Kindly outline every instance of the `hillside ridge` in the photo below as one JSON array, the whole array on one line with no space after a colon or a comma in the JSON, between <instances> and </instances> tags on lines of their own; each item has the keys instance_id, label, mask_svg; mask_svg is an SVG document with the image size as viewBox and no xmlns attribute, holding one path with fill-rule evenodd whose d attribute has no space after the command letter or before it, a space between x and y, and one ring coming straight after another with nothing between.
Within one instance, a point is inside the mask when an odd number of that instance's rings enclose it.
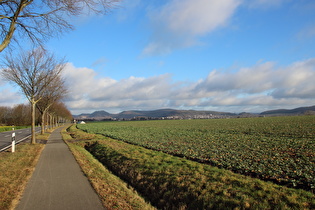
<instances>
[{"instance_id":1,"label":"hillside ridge","mask_svg":"<svg viewBox=\"0 0 315 210\"><path fill-rule=\"evenodd\" d=\"M259 113L245 113L245 112L238 114L227 112L210 111L192 110L163 109L140 111L142 110L133 110L123 111L117 114L112 114L103 110L98 111L88 114L73 115L74 119L79 120L122 120L129 120L133 119L137 120L154 119L201 119L220 118L243 117L273 116L298 115L311 114L315 114L315 106L308 107L300 107L292 109L284 109L270 110Z\"/></svg>"},{"instance_id":2,"label":"hillside ridge","mask_svg":"<svg viewBox=\"0 0 315 210\"><path fill-rule=\"evenodd\" d=\"M135 110L123 111L117 114L111 114L103 110L101 111L96 111L90 114L87 114L73 115L74 119L81 120L88 119L95 120L118 119L132 119L139 118L146 119L151 118L155 119L160 118L206 118L224 116L234 116L237 114L227 112L205 111L187 110L165 109L159 109L155 110L151 110L145 111Z\"/></svg>"},{"instance_id":3,"label":"hillside ridge","mask_svg":"<svg viewBox=\"0 0 315 210\"><path fill-rule=\"evenodd\" d=\"M271 110L260 113L262 115L299 115L308 114L306 113L315 114L311 112L315 112L315 106L312 106L308 107L302 107L291 109L283 109Z\"/></svg>"}]
</instances>

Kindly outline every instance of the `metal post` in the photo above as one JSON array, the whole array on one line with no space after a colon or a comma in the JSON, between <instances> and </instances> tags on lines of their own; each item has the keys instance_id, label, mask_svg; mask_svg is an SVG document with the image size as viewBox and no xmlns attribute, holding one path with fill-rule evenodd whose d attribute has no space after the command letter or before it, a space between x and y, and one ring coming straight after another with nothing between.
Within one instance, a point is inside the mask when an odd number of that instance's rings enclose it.
<instances>
[{"instance_id":1,"label":"metal post","mask_svg":"<svg viewBox=\"0 0 315 210\"><path fill-rule=\"evenodd\" d=\"M12 144L11 149L12 147L12 153L16 152L15 151L15 132L13 132L12 135Z\"/></svg>"}]
</instances>

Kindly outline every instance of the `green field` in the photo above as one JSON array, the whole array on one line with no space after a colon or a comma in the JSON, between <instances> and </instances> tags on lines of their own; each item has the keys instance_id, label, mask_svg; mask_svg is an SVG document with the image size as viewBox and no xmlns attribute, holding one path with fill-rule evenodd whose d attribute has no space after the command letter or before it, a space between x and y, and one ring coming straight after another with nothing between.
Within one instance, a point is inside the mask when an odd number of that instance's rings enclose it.
<instances>
[{"instance_id":1,"label":"green field","mask_svg":"<svg viewBox=\"0 0 315 210\"><path fill-rule=\"evenodd\" d=\"M207 163L239 173L266 180L270 180L276 183L296 188L300 188L314 192L315 186L315 116L301 116L297 117L248 118L244 119L222 119L200 120L152 121L105 122L99 123L93 123L77 126L86 132L99 134L155 150L162 151L177 156L184 157L198 161Z\"/></svg>"},{"instance_id":2,"label":"green field","mask_svg":"<svg viewBox=\"0 0 315 210\"><path fill-rule=\"evenodd\" d=\"M22 129L30 127L31 126L0 126L0 132L12 131L14 127L14 130Z\"/></svg>"}]
</instances>

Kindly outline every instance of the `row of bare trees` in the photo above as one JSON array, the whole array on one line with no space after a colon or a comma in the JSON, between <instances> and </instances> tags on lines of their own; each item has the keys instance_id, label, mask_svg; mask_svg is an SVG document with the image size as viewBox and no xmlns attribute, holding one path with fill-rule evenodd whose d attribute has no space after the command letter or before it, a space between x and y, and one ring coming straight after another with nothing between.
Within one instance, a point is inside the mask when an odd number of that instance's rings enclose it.
<instances>
[{"instance_id":1,"label":"row of bare trees","mask_svg":"<svg viewBox=\"0 0 315 210\"><path fill-rule=\"evenodd\" d=\"M0 124L3 125L8 125L23 126L30 125L31 123L31 112L30 105L22 104L18 104L13 107L9 107L3 106L0 107Z\"/></svg>"},{"instance_id":2,"label":"row of bare trees","mask_svg":"<svg viewBox=\"0 0 315 210\"><path fill-rule=\"evenodd\" d=\"M36 115L35 124L38 125L40 124L42 128L42 133L46 131L47 129L55 126L55 124L68 122L73 119L71 113L66 107L63 102L56 102L49 109L44 116L40 112L37 108ZM4 106L0 106L0 125L28 126L31 125L31 108L30 104L19 104L12 107Z\"/></svg>"},{"instance_id":3,"label":"row of bare trees","mask_svg":"<svg viewBox=\"0 0 315 210\"><path fill-rule=\"evenodd\" d=\"M62 72L65 66L63 59L58 59L52 54L42 48L38 48L27 52L22 52L15 56L11 54L7 55L3 61L3 67L1 74L3 78L17 86L29 101L31 105L32 144L36 143L35 136L36 114L36 106L42 117L43 128L41 132L44 132L45 117L49 109L50 110L54 110L56 113L56 109L50 109L51 107L65 97L67 93L67 89L65 85L65 81L62 77Z\"/></svg>"}]
</instances>

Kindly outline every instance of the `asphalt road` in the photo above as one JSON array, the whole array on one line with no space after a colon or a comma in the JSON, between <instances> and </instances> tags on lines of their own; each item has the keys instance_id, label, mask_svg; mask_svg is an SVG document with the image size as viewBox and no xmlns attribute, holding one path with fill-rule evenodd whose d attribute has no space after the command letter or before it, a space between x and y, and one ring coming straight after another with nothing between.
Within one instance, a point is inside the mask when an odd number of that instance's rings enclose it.
<instances>
[{"instance_id":1,"label":"asphalt road","mask_svg":"<svg viewBox=\"0 0 315 210\"><path fill-rule=\"evenodd\" d=\"M4 148L9 145L11 145L12 141L12 133L15 132L16 140L17 143L19 141L26 138L31 135L31 128L26 128L28 129L21 129L12 131L2 132L0 134L0 151ZM40 127L36 127L36 131L40 131Z\"/></svg>"},{"instance_id":2,"label":"asphalt road","mask_svg":"<svg viewBox=\"0 0 315 210\"><path fill-rule=\"evenodd\" d=\"M61 133L62 127L53 131L39 159L34 172L26 187L26 188L16 210L103 210L104 208L98 196L92 187L87 178L83 173L80 167L65 142L62 139Z\"/></svg>"}]
</instances>

